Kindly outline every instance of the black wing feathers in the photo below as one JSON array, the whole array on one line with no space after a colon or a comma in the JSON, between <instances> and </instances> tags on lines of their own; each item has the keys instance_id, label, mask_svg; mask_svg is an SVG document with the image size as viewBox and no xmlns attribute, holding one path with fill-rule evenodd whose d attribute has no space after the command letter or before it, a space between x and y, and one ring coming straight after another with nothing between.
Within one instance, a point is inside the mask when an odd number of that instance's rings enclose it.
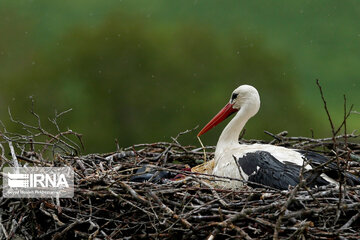
<instances>
[{"instance_id":1,"label":"black wing feathers","mask_svg":"<svg viewBox=\"0 0 360 240\"><path fill-rule=\"evenodd\" d=\"M353 186L355 185L359 185L360 183L360 178L356 176L341 169L339 170L337 164L334 162L330 162L323 167L322 166L321 171L327 175L335 180L342 179L345 175L346 181L346 183ZM301 153L311 166L314 168L329 161L330 159L320 154L314 152L302 150L296 150L300 153Z\"/></svg>"},{"instance_id":2,"label":"black wing feathers","mask_svg":"<svg viewBox=\"0 0 360 240\"><path fill-rule=\"evenodd\" d=\"M248 176L248 181L257 183L282 190L286 190L289 186L295 186L299 183L299 179L301 168L302 167L290 162L286 162L282 163L268 152L264 151L257 151L255 152L247 153L246 155L238 159L239 165ZM311 173L306 173L304 178L309 180L311 186L317 186L329 184L324 179L316 175L312 176ZM255 184L249 184L249 186L256 187L260 187Z\"/></svg>"},{"instance_id":3,"label":"black wing feathers","mask_svg":"<svg viewBox=\"0 0 360 240\"><path fill-rule=\"evenodd\" d=\"M157 171L150 168L145 165L136 171L136 175L137 174L139 175L132 176L130 179L130 181L135 182L145 182L151 180L151 182L158 183L162 183L164 179L168 179L175 176L174 173L167 171Z\"/></svg>"}]
</instances>

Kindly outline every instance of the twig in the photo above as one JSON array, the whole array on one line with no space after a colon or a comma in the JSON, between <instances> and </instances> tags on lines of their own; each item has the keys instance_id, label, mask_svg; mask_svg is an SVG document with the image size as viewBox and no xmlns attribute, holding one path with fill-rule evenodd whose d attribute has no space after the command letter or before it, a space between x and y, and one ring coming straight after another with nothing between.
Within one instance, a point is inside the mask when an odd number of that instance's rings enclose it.
<instances>
[{"instance_id":1,"label":"twig","mask_svg":"<svg viewBox=\"0 0 360 240\"><path fill-rule=\"evenodd\" d=\"M335 131L334 125L328 109L327 107L327 103L324 96L321 85L320 84L318 79L316 79L316 83L320 91L321 98L323 102L324 106L324 108L328 117L328 121L329 121L332 132L333 137L335 137L336 136ZM336 142L335 140L334 145Z\"/></svg>"},{"instance_id":2,"label":"twig","mask_svg":"<svg viewBox=\"0 0 360 240\"><path fill-rule=\"evenodd\" d=\"M194 178L194 180L209 188L216 199L220 202L223 207L228 207L228 205L219 195L215 190L214 187L204 181L200 180L201 179Z\"/></svg>"},{"instance_id":3,"label":"twig","mask_svg":"<svg viewBox=\"0 0 360 240\"><path fill-rule=\"evenodd\" d=\"M316 82L319 88L322 100L323 100L324 106L331 128L332 133L333 147L335 154L338 170L338 175L341 176L341 171L340 162L337 145L336 137L337 131L335 131L334 125L332 119L328 110L326 101L324 97L323 92L318 79L317 78ZM342 186L345 182L346 183L345 179L339 179L339 187L340 191L339 196L338 209L335 217L333 227L336 224L339 218L340 214L340 206L342 203L343 194L342 191ZM347 117L344 118L344 126L346 123L346 119ZM345 116L346 116L346 110L345 112ZM346 100L345 103L346 105Z\"/></svg>"},{"instance_id":4,"label":"twig","mask_svg":"<svg viewBox=\"0 0 360 240\"><path fill-rule=\"evenodd\" d=\"M119 182L121 186L125 189L131 194L133 198L143 203L149 204L148 203L148 202L145 198L141 196L133 189L127 184L126 183L121 181L122 182Z\"/></svg>"},{"instance_id":5,"label":"twig","mask_svg":"<svg viewBox=\"0 0 360 240\"><path fill-rule=\"evenodd\" d=\"M233 160L234 160L238 170L239 174L239 176L240 176L242 180L246 180L245 179L243 175L237 159L236 156L233 155L232 158L233 156Z\"/></svg>"},{"instance_id":6,"label":"twig","mask_svg":"<svg viewBox=\"0 0 360 240\"><path fill-rule=\"evenodd\" d=\"M275 225L273 239L275 240L279 239L279 233L280 227L282 220L284 214L291 202L292 202L300 187L300 182L290 193L289 197L283 206L281 207L280 212Z\"/></svg>"},{"instance_id":7,"label":"twig","mask_svg":"<svg viewBox=\"0 0 360 240\"><path fill-rule=\"evenodd\" d=\"M19 168L19 165L16 155L13 145L11 141L9 141L8 144L9 144L9 148L11 153L12 159L12 163L15 168Z\"/></svg>"},{"instance_id":8,"label":"twig","mask_svg":"<svg viewBox=\"0 0 360 240\"><path fill-rule=\"evenodd\" d=\"M158 203L160 207L164 210L175 219L180 221L186 228L192 228L192 225L187 220L180 217L175 213L168 207L164 204L161 201L152 191L148 191L149 195Z\"/></svg>"},{"instance_id":9,"label":"twig","mask_svg":"<svg viewBox=\"0 0 360 240\"><path fill-rule=\"evenodd\" d=\"M345 230L346 229L350 227L360 216L360 212L357 213L350 218L349 221L347 221L344 225L340 227L339 231Z\"/></svg>"},{"instance_id":10,"label":"twig","mask_svg":"<svg viewBox=\"0 0 360 240\"><path fill-rule=\"evenodd\" d=\"M52 240L55 240L62 239L65 234L77 225L83 223L80 221L76 221L70 224L64 229L60 232L56 233L53 237Z\"/></svg>"}]
</instances>

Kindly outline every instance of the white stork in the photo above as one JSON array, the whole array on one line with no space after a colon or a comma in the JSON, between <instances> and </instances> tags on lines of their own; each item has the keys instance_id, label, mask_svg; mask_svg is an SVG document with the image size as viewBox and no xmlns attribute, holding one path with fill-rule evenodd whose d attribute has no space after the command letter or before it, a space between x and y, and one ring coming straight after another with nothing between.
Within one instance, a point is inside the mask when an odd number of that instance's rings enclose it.
<instances>
[{"instance_id":1,"label":"white stork","mask_svg":"<svg viewBox=\"0 0 360 240\"><path fill-rule=\"evenodd\" d=\"M288 189L288 187L297 185L299 181L300 172L304 162L305 169L307 170L324 163L330 160L322 155L312 152L287 148L268 144L239 144L238 138L247 121L258 112L260 105L260 98L258 92L254 87L247 85L242 85L234 90L229 101L225 106L198 134L199 136L210 130L233 113L237 113L223 130L216 145L215 158L215 165L213 171L213 175L235 178L279 189ZM333 179L339 179L339 171L336 163L331 163L324 167L324 172L320 176L308 171L304 177L312 180L310 186L316 186L325 185L331 183L338 183ZM341 172L341 176L346 178L349 184L360 184L360 179L354 175L346 172ZM234 188L242 185L241 181L230 181L222 184L226 187ZM249 184L250 186L257 187L256 184Z\"/></svg>"}]
</instances>

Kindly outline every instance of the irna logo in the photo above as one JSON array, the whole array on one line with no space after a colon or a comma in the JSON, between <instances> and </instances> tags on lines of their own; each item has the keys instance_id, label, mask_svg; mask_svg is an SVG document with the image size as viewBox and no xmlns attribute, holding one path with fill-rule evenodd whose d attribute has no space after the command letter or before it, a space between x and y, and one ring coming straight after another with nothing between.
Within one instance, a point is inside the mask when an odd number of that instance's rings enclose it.
<instances>
[{"instance_id":1,"label":"irna logo","mask_svg":"<svg viewBox=\"0 0 360 240\"><path fill-rule=\"evenodd\" d=\"M28 167L8 168L9 167L3 169L3 196L10 198L35 198L58 197L69 198L74 196L74 173L72 168L68 167Z\"/></svg>"},{"instance_id":2,"label":"irna logo","mask_svg":"<svg viewBox=\"0 0 360 240\"><path fill-rule=\"evenodd\" d=\"M14 174L9 173L8 176L8 183L9 187L20 187L24 188L41 187L57 187L55 188L64 187L69 187L69 185L66 179L65 174L18 174L14 173Z\"/></svg>"}]
</instances>

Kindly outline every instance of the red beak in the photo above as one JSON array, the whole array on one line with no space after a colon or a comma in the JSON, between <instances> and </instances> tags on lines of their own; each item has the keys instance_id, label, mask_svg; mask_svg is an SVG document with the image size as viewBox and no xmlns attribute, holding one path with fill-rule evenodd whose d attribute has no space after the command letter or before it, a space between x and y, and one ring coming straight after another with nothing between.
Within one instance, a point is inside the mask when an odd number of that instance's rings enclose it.
<instances>
[{"instance_id":1,"label":"red beak","mask_svg":"<svg viewBox=\"0 0 360 240\"><path fill-rule=\"evenodd\" d=\"M220 111L201 131L197 134L198 137L205 133L217 125L228 117L232 114L238 111L238 109L234 109L233 106L233 104L229 103L228 102Z\"/></svg>"}]
</instances>

